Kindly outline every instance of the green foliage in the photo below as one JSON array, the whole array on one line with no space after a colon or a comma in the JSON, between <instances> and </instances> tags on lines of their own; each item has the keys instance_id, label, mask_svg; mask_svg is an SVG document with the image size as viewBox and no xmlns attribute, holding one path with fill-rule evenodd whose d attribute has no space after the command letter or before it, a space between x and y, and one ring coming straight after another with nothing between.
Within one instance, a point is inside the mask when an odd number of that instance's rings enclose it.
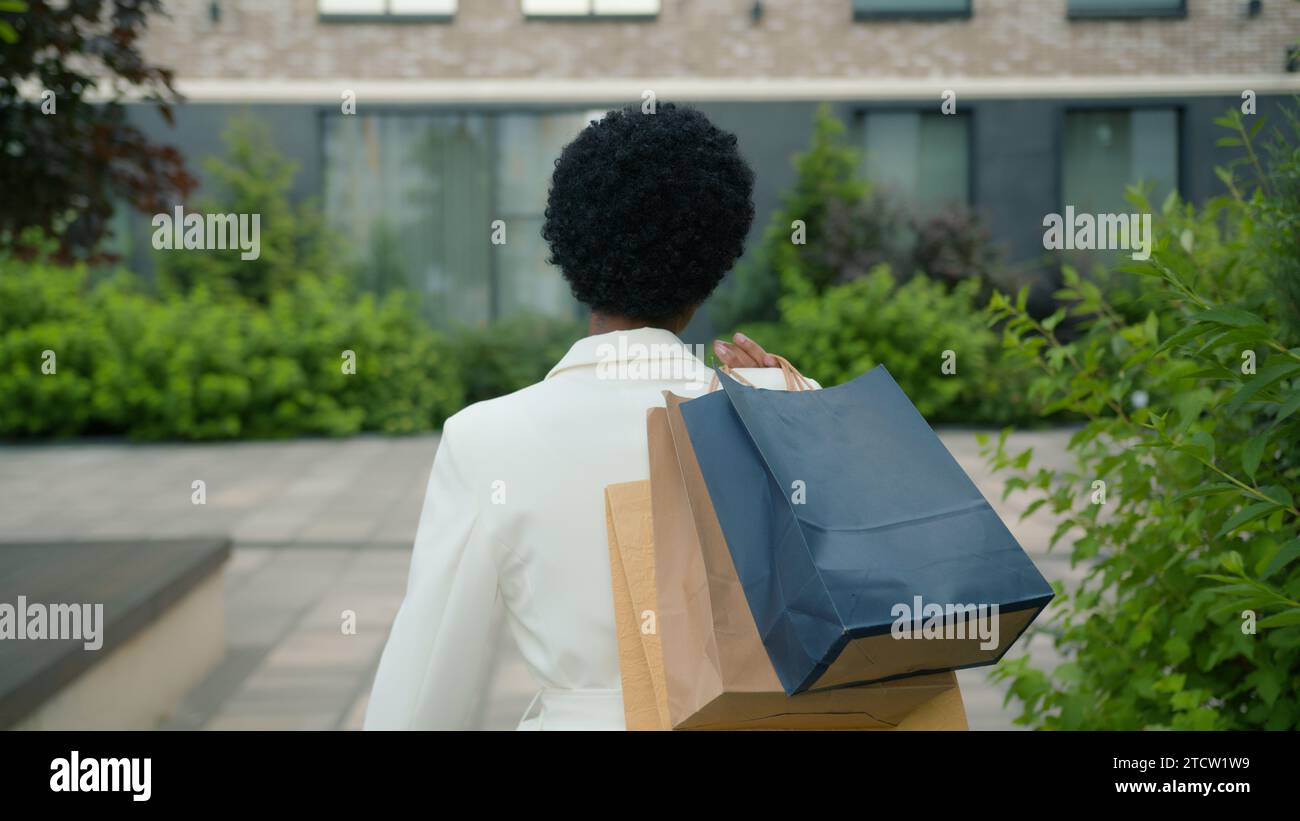
<instances>
[{"instance_id":1,"label":"green foliage","mask_svg":"<svg viewBox=\"0 0 1300 821\"><path fill-rule=\"evenodd\" d=\"M541 379L583 331L577 322L523 316L484 328L459 330L451 342L427 325L417 299L389 264L354 272L335 262L343 258L313 203L294 204L289 195L295 168L275 150L268 131L257 119L237 118L226 133L228 157L207 163L218 195L202 203L204 213L261 214L261 258L243 261L238 250L159 251L160 287L155 293L125 271L94 283L83 268L51 264L57 246L30 230L20 245L36 258L26 262L17 255L0 255L0 436L24 437L123 434L139 439L212 439L351 434L360 431L405 433L432 429L466 403L508 393ZM41 373L44 351L55 353L56 373ZM355 373L343 373L345 351L355 356ZM381 231L380 244L391 244L391 231Z\"/></svg>"},{"instance_id":2,"label":"green foliage","mask_svg":"<svg viewBox=\"0 0 1300 821\"><path fill-rule=\"evenodd\" d=\"M1016 374L991 367L998 353L998 335L988 329L975 301L979 283L969 279L951 289L924 277L915 277L899 285L887 267L880 266L868 275L817 293L807 287L781 300L781 323L745 325L745 333L786 356L808 375L828 386L848 381L882 362L927 420L968 422L973 410L982 418L1009 421L1024 411L1015 387L1009 384ZM954 352L956 373L944 374L941 367L945 350Z\"/></svg>"},{"instance_id":3,"label":"green foliage","mask_svg":"<svg viewBox=\"0 0 1300 821\"><path fill-rule=\"evenodd\" d=\"M861 178L859 153L843 144L844 126L824 104L817 112L812 140L808 151L794 157L795 185L784 194L782 207L773 214L759 246L748 261L736 269L731 285L715 297L712 309L713 320L721 327L732 327L746 321L764 321L777 319L776 306L782 291L780 271L797 271L802 277L820 287L832 283L835 272L821 260L812 259L809 252L817 247L817 234L826 210L833 202L854 203L866 197L871 187ZM795 220L802 220L808 235L806 244L792 243Z\"/></svg>"},{"instance_id":4,"label":"green foliage","mask_svg":"<svg viewBox=\"0 0 1300 821\"><path fill-rule=\"evenodd\" d=\"M455 354L464 370L466 402L471 403L510 393L541 380L569 349L575 340L585 335L584 325L577 320L563 321L530 314L526 314L497 321L489 326L463 328L454 334L452 340Z\"/></svg>"},{"instance_id":5,"label":"green foliage","mask_svg":"<svg viewBox=\"0 0 1300 821\"><path fill-rule=\"evenodd\" d=\"M986 327L979 309L1000 259L978 219L964 209L920 219L862 178L859 152L845 144L842 124L823 106L818 113L810 150L795 157L796 180L750 261L737 270L734 285L715 300L712 317L724 330L740 327L770 350L782 353L823 384L840 384L882 362L930 421L999 424L1033 419L1024 401L1025 385L1019 371L991 367L998 354L997 336ZM942 354L949 349L957 355L957 374L942 373ZM795 242L796 220L805 227L804 242Z\"/></svg>"},{"instance_id":6,"label":"green foliage","mask_svg":"<svg viewBox=\"0 0 1300 821\"><path fill-rule=\"evenodd\" d=\"M461 367L447 344L398 293L382 299L352 291L341 278L300 277L293 286L273 293L266 305L200 285L187 292L153 296L125 273L89 287L84 269L22 260L0 255L0 427L0 436L25 437L85 434L124 434L137 439L214 439L303 435L346 435L366 430L401 433L433 429L463 404ZM43 351L55 353L56 373L42 373ZM345 350L355 353L356 374L343 373Z\"/></svg>"},{"instance_id":7,"label":"green foliage","mask_svg":"<svg viewBox=\"0 0 1300 821\"><path fill-rule=\"evenodd\" d=\"M81 274L73 275L69 269L39 266L28 269L7 256L0 258L0 398L0 430L15 435L70 435L86 429L93 414L92 404L97 401L93 371L87 363L108 345L105 330L99 318L89 315L80 301ZM66 362L59 379L41 377L41 365L47 349L60 353Z\"/></svg>"},{"instance_id":8,"label":"green foliage","mask_svg":"<svg viewBox=\"0 0 1300 821\"><path fill-rule=\"evenodd\" d=\"M10 21L0 18L0 41L10 44L17 43L18 35ZM27 11L26 3L21 0L0 0L0 13L19 13Z\"/></svg>"},{"instance_id":9,"label":"green foliage","mask_svg":"<svg viewBox=\"0 0 1300 821\"><path fill-rule=\"evenodd\" d=\"M1291 109L1282 109L1286 124L1272 133L1263 147L1264 162L1251 170L1267 168L1267 173L1258 177L1259 193L1257 200L1261 230L1255 232L1255 241L1260 247L1256 256L1264 266L1264 272L1281 303L1290 332L1300 337L1300 142L1293 138L1300 133L1300 114ZM1243 145L1250 146L1252 137L1258 134L1264 122L1262 117L1247 131L1241 113L1234 109L1228 117L1230 126L1239 134Z\"/></svg>"},{"instance_id":10,"label":"green foliage","mask_svg":"<svg viewBox=\"0 0 1300 821\"><path fill-rule=\"evenodd\" d=\"M982 297L1005 277L1002 254L977 214L963 207L951 207L938 213L918 213L862 176L860 152L846 142L843 126L826 105L817 111L810 148L794 157L795 182L768 223L761 243L733 275L732 281L713 300L710 311L714 322L723 329L746 323L779 321L779 298L806 285L816 293L863 276L880 265L888 265L901 281L920 273L950 286L966 278L983 282Z\"/></svg>"},{"instance_id":11,"label":"green foliage","mask_svg":"<svg viewBox=\"0 0 1300 821\"><path fill-rule=\"evenodd\" d=\"M215 193L202 199L197 210L206 214L260 215L260 254L257 259L244 260L238 248L202 251L156 250L160 283L167 289L188 291L201 284L221 294L238 294L266 304L274 293L292 287L297 277L307 274L327 276L339 271L340 249L313 199L294 204L289 194L298 166L275 149L269 127L251 114L232 118L223 136L227 149L226 158L210 157L205 164Z\"/></svg>"},{"instance_id":12,"label":"green foliage","mask_svg":"<svg viewBox=\"0 0 1300 821\"><path fill-rule=\"evenodd\" d=\"M56 239L58 259L93 259L116 208L124 203L143 213L156 213L187 194L196 184L177 149L155 143L129 121L126 99L137 95L171 124L176 97L171 71L152 64L139 46L155 16L165 14L162 0L102 0L70 3L51 0L0 0L0 147L0 243L16 244L30 227Z\"/></svg>"},{"instance_id":13,"label":"green foliage","mask_svg":"<svg viewBox=\"0 0 1300 821\"><path fill-rule=\"evenodd\" d=\"M1023 706L1020 722L1041 728L1295 729L1300 724L1300 515L1294 494L1300 469L1300 340L1269 286L1274 272L1297 253L1259 235L1295 221L1295 201L1262 184L1248 193L1231 169L1220 171L1232 194L1198 210L1170 197L1154 218L1155 248L1151 261L1124 266L1141 280L1129 304L1146 306L1145 315L1116 311L1110 294L1067 268L1061 298L1068 305L1041 322L1026 314L1024 292L1014 301L997 294L989 305L991 321L1003 323L1008 360L1037 371L1031 390L1046 410L1067 409L1088 419L1069 444L1078 466L1064 472L1030 466L1032 453L1007 454L1004 437L988 444L992 466L1011 473L1006 489L1031 493L1030 511L1046 506L1060 521L1051 544L1069 541L1071 563L1088 569L1083 582L1054 601L1047 627L1067 662L1049 674L1031 667L1027 657L1004 663L997 671ZM1296 179L1300 155L1289 151L1273 155L1279 164L1257 179ZM1066 318L1083 330L1076 339L1063 343L1054 330ZM1153 209L1137 191L1129 192L1139 212ZM1241 143L1253 157L1252 135L1238 127ZM1098 503L1096 482L1105 482L1105 503Z\"/></svg>"}]
</instances>

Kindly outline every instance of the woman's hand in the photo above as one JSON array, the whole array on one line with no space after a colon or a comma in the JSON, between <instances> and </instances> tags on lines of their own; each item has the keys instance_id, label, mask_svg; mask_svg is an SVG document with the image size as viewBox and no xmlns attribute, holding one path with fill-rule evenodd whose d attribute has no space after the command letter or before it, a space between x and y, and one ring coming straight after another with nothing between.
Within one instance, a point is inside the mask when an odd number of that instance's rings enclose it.
<instances>
[{"instance_id":1,"label":"woman's hand","mask_svg":"<svg viewBox=\"0 0 1300 821\"><path fill-rule=\"evenodd\" d=\"M724 365L733 368L772 368L780 366L775 357L764 350L759 344L740 333L735 333L732 344L716 339L713 344L715 354Z\"/></svg>"}]
</instances>

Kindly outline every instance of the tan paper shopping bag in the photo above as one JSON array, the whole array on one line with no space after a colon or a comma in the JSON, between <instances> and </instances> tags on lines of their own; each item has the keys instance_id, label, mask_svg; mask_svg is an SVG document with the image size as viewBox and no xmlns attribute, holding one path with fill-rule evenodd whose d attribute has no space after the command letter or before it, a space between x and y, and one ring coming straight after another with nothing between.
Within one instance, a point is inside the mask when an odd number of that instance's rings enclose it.
<instances>
[{"instance_id":1,"label":"tan paper shopping bag","mask_svg":"<svg viewBox=\"0 0 1300 821\"><path fill-rule=\"evenodd\" d=\"M670 728L659 637L655 629L654 558L651 531L649 481L610 485L605 490L608 545L626 723L629 730L653 730Z\"/></svg>"},{"instance_id":2,"label":"tan paper shopping bag","mask_svg":"<svg viewBox=\"0 0 1300 821\"><path fill-rule=\"evenodd\" d=\"M666 409L655 409L649 415L652 481L612 485L606 489L608 535L626 714L628 729L966 729L964 710L953 674L941 674L866 686L785 696L759 637L730 564L705 555L692 528L665 528L674 505L683 511L678 518L690 524L695 520L685 488L672 488L673 470L680 476ZM654 528L646 521L648 511L673 546L671 556L653 542ZM653 496L651 488L664 485L663 498Z\"/></svg>"}]
</instances>

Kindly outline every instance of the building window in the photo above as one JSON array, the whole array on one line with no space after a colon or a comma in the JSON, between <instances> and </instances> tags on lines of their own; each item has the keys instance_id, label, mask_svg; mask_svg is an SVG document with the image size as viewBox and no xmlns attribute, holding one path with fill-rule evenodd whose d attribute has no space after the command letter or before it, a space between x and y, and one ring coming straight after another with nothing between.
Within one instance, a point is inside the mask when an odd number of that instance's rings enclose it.
<instances>
[{"instance_id":1,"label":"building window","mask_svg":"<svg viewBox=\"0 0 1300 821\"><path fill-rule=\"evenodd\" d=\"M494 302L494 318L529 312L537 312L556 317L575 315L578 306L558 268L547 263L549 248L540 235L554 162L561 151L591 120L604 116L602 111L594 114L568 113L506 113L497 116L495 123L494 198L494 219L502 219L508 228L508 243L495 247L497 293Z\"/></svg>"},{"instance_id":2,"label":"building window","mask_svg":"<svg viewBox=\"0 0 1300 821\"><path fill-rule=\"evenodd\" d=\"M879 111L863 114L862 122L865 174L871 182L892 191L922 212L933 212L955 204L967 205L970 199L970 124L966 115L910 111Z\"/></svg>"},{"instance_id":3,"label":"building window","mask_svg":"<svg viewBox=\"0 0 1300 821\"><path fill-rule=\"evenodd\" d=\"M854 19L924 18L971 17L971 0L853 0Z\"/></svg>"},{"instance_id":4,"label":"building window","mask_svg":"<svg viewBox=\"0 0 1300 821\"><path fill-rule=\"evenodd\" d=\"M415 20L448 20L454 17L457 10L457 0L317 0L318 12L322 20L406 21Z\"/></svg>"},{"instance_id":5,"label":"building window","mask_svg":"<svg viewBox=\"0 0 1300 821\"><path fill-rule=\"evenodd\" d=\"M1067 17L1075 19L1136 18L1143 17L1186 17L1185 0L1068 0Z\"/></svg>"},{"instance_id":6,"label":"building window","mask_svg":"<svg viewBox=\"0 0 1300 821\"><path fill-rule=\"evenodd\" d=\"M1179 151L1179 114L1175 108L1146 108L1127 110L1079 110L1066 112L1062 177L1063 205L1074 206L1076 213L1111 214L1132 212L1132 206L1125 198L1125 187L1139 183L1148 184L1151 203L1157 204L1178 187Z\"/></svg>"},{"instance_id":7,"label":"building window","mask_svg":"<svg viewBox=\"0 0 1300 821\"><path fill-rule=\"evenodd\" d=\"M522 0L522 9L525 16L535 18L651 18L658 16L660 8L660 0Z\"/></svg>"},{"instance_id":8,"label":"building window","mask_svg":"<svg viewBox=\"0 0 1300 821\"><path fill-rule=\"evenodd\" d=\"M371 290L415 289L425 295L424 312L434 325L480 324L527 310L559 317L574 316L578 309L557 269L546 263L547 250L540 233L550 175L559 152L588 122L581 112L465 114L392 113L323 117L325 215L346 240L361 284ZM504 243L493 244L494 221L504 223Z\"/></svg>"}]
</instances>

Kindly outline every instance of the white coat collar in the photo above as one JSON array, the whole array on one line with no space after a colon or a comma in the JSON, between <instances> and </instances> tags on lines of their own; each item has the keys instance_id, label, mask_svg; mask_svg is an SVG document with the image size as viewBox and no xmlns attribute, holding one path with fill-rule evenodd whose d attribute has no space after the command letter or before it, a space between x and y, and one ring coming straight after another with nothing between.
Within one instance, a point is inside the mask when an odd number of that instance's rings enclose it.
<instances>
[{"instance_id":1,"label":"white coat collar","mask_svg":"<svg viewBox=\"0 0 1300 821\"><path fill-rule=\"evenodd\" d=\"M685 344L674 334L664 329L646 327L632 330L616 331L586 337L575 342L566 355L546 375L547 380L564 370L633 361L649 356L661 362L666 359L680 361L683 369L691 372L690 378L697 378L698 374L710 374L710 368L696 355L702 353Z\"/></svg>"}]
</instances>

